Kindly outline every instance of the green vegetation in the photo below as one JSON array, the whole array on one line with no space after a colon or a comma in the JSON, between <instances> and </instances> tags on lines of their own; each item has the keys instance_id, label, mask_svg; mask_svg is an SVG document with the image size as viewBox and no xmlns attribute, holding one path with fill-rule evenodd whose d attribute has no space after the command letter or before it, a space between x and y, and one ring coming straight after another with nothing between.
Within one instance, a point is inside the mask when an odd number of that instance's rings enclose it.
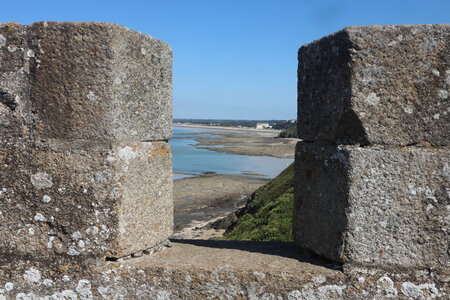
<instances>
[{"instance_id":1,"label":"green vegetation","mask_svg":"<svg viewBox=\"0 0 450 300\"><path fill-rule=\"evenodd\" d=\"M283 131L279 133L278 137L285 138L297 138L297 123L296 121L291 123L290 127L283 129Z\"/></svg>"},{"instance_id":2,"label":"green vegetation","mask_svg":"<svg viewBox=\"0 0 450 300\"><path fill-rule=\"evenodd\" d=\"M293 203L294 190L293 186L294 168L292 163L291 165L271 181L257 190L250 198L246 206L237 213L237 220L232 224L231 229L226 235L224 239L231 240L270 241L292 241L292 225Z\"/></svg>"}]
</instances>

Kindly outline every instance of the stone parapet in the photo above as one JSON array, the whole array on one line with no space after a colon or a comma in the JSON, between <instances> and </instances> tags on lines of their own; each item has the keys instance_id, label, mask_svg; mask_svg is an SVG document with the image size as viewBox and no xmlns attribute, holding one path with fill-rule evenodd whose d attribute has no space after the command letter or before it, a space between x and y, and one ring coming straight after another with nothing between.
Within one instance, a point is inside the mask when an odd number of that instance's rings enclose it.
<instances>
[{"instance_id":1,"label":"stone parapet","mask_svg":"<svg viewBox=\"0 0 450 300\"><path fill-rule=\"evenodd\" d=\"M41 22L27 26L12 23L0 24L0 217L0 299L106 299L115 298L162 299L381 299L445 299L450 297L449 226L449 170L448 121L443 102L432 100L437 91L438 99L446 99L448 61L441 53L448 50L448 25L352 27L304 47L300 52L299 130L303 138L312 142L298 143L296 157L294 231L295 243L264 243L188 240L168 243L173 221L171 154L167 140L171 135L171 50L165 43L115 24L89 23ZM406 53L395 66L390 46ZM399 117L402 113L416 115L421 122ZM418 62L417 73L412 77L410 59ZM428 64L432 75L423 75Z\"/></svg>"},{"instance_id":2,"label":"stone parapet","mask_svg":"<svg viewBox=\"0 0 450 300\"><path fill-rule=\"evenodd\" d=\"M39 22L28 26L12 23L0 24L0 164L2 168L0 175L0 258L30 257L47 260L77 260L115 258L141 252L166 241L172 233L173 221L171 152L167 141L172 135L172 115L171 80L172 50L166 43L118 25L106 23Z\"/></svg>"},{"instance_id":3,"label":"stone parapet","mask_svg":"<svg viewBox=\"0 0 450 300\"><path fill-rule=\"evenodd\" d=\"M431 25L361 26L348 27L338 32L303 46L299 49L298 82L298 137L304 140L343 144L365 144L407 145L423 143L439 146L448 146L450 142L450 108L448 104L450 89L450 62L448 55L450 48L450 24Z\"/></svg>"},{"instance_id":4,"label":"stone parapet","mask_svg":"<svg viewBox=\"0 0 450 300\"><path fill-rule=\"evenodd\" d=\"M298 134L305 142L298 143L295 161L294 239L297 244L336 262L343 263L346 270L361 267L400 272L405 269L418 270L426 268L450 269L450 172L450 125L448 99L450 88L450 62L448 58L450 37L450 24L433 25L363 26L350 27L306 45L299 50L298 88Z\"/></svg>"},{"instance_id":5,"label":"stone parapet","mask_svg":"<svg viewBox=\"0 0 450 300\"><path fill-rule=\"evenodd\" d=\"M294 239L303 246L333 261L366 266L374 266L385 269L410 268L450 267L449 249L450 231L450 212L449 207L450 175L449 170L450 152L446 149L437 149L410 147L402 148L343 146L345 145L324 147L313 143L298 143L296 151L295 177L296 197L294 212Z\"/></svg>"},{"instance_id":6,"label":"stone parapet","mask_svg":"<svg viewBox=\"0 0 450 300\"><path fill-rule=\"evenodd\" d=\"M4 23L0 25L0 40L4 41L0 46L0 96L6 108L2 106L0 113L8 114L9 130L4 130L7 125L5 120L1 129L7 135L21 135L40 139L123 141L144 141L167 140L172 136L172 101L171 97L172 85L172 50L166 43L116 24L88 22L81 23L63 22L40 22L26 26L15 23ZM19 128L13 124L23 124Z\"/></svg>"},{"instance_id":7,"label":"stone parapet","mask_svg":"<svg viewBox=\"0 0 450 300\"><path fill-rule=\"evenodd\" d=\"M100 145L83 146L78 149L74 143L37 145L22 143L3 145L0 149L0 164L2 168L0 175L1 188L0 197L0 215L2 219L0 230L0 256L11 256L30 255L37 257L65 256L74 258L99 257L107 256L118 257L145 250L166 240L172 234L173 220L171 156L169 145L165 142L142 142L131 144L113 145L108 149Z\"/></svg>"},{"instance_id":8,"label":"stone parapet","mask_svg":"<svg viewBox=\"0 0 450 300\"><path fill-rule=\"evenodd\" d=\"M264 243L205 241L173 242L173 247L164 251L120 262L109 262L99 265L80 266L71 263L62 265L48 265L37 262L17 262L4 265L0 270L0 299L191 299L383 299L387 298L404 299L445 299L450 295L449 276L432 270L396 273L367 271L363 269L355 270L350 274L346 274L319 260L312 259L310 255L300 254L297 248L291 243Z\"/></svg>"}]
</instances>

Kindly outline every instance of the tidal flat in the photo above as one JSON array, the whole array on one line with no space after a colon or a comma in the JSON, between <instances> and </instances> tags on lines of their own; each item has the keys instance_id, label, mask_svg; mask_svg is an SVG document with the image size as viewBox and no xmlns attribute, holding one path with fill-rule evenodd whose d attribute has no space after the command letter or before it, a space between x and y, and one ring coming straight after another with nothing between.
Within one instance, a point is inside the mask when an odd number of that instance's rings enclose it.
<instances>
[{"instance_id":1,"label":"tidal flat","mask_svg":"<svg viewBox=\"0 0 450 300\"><path fill-rule=\"evenodd\" d=\"M280 131L278 130L266 130L247 128L219 127L198 125L197 127L178 126L174 129L180 131L180 136L184 135L192 137L197 142L196 147L202 149L233 154L237 154L255 156L265 156L279 158L287 158L294 159L295 145L300 140L292 138L276 138ZM210 136L204 136L207 131ZM187 131L183 133L183 128Z\"/></svg>"},{"instance_id":2,"label":"tidal flat","mask_svg":"<svg viewBox=\"0 0 450 300\"><path fill-rule=\"evenodd\" d=\"M277 138L278 131L258 131L254 130L175 127L171 145L174 157L174 221L175 225L173 238L204 239L222 237L223 230L210 229L206 225L213 221L225 216L239 208L245 205L247 198L259 187L268 182L292 162L294 157L295 145L298 139L291 139Z\"/></svg>"}]
</instances>

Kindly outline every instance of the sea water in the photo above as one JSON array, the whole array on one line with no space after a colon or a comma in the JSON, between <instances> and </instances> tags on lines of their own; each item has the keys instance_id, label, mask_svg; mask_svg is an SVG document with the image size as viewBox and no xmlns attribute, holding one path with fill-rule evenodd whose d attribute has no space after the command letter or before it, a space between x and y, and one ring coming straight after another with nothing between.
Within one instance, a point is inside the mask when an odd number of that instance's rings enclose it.
<instances>
[{"instance_id":1,"label":"sea water","mask_svg":"<svg viewBox=\"0 0 450 300\"><path fill-rule=\"evenodd\" d=\"M219 129L194 128L184 127L173 127L174 138L169 141L172 150L174 179L180 179L184 177L198 175L207 173L249 175L269 178L273 178L293 162L293 159L283 159L265 156L255 156L232 154L197 148L195 138L208 138L215 137L214 133Z\"/></svg>"}]
</instances>

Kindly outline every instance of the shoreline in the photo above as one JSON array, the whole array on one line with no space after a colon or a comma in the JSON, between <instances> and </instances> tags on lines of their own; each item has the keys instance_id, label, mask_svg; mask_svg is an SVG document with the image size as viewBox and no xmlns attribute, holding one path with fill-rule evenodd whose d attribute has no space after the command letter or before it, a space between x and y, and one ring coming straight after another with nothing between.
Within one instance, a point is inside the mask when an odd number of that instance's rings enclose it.
<instances>
[{"instance_id":1,"label":"shoreline","mask_svg":"<svg viewBox=\"0 0 450 300\"><path fill-rule=\"evenodd\" d=\"M199 238L206 237L203 233L206 231L205 226L216 219L222 218L233 212L246 203L247 198L259 187L267 183L271 179L239 175L233 175L216 174L212 175L202 175L174 180L174 227L173 238ZM223 232L217 232L214 230L208 230L209 237L220 237Z\"/></svg>"},{"instance_id":2,"label":"shoreline","mask_svg":"<svg viewBox=\"0 0 450 300\"><path fill-rule=\"evenodd\" d=\"M188 174L181 172L177 172L174 182L174 232L172 238L207 239L221 237L225 230L209 228L207 225L214 221L230 214L246 203L248 197L258 188L269 181L272 177L260 176L256 173L226 174ZM206 128L212 131L216 129L213 136L202 137L201 134L192 134L191 138L196 141L195 147L212 151L251 156L263 156L275 158L292 160L294 158L296 139L278 138L276 130L261 130L249 128L238 128L188 124L175 124L174 127L197 128Z\"/></svg>"},{"instance_id":3,"label":"shoreline","mask_svg":"<svg viewBox=\"0 0 450 300\"><path fill-rule=\"evenodd\" d=\"M275 133L279 133L283 130L273 129L266 129L246 128L233 127L221 126L214 126L199 124L193 124L177 123L173 123L173 127L186 127L195 128L214 129L223 130L244 131L254 132Z\"/></svg>"},{"instance_id":4,"label":"shoreline","mask_svg":"<svg viewBox=\"0 0 450 300\"><path fill-rule=\"evenodd\" d=\"M212 130L214 137L203 137L204 132L188 134L198 143L194 147L201 149L210 150L210 151L252 156L264 156L278 158L282 159L286 158L293 159L295 152L295 146L299 139L289 138L279 138L277 135L280 130L265 130L250 128L242 128L215 126L188 124L177 124L173 127L184 128L202 128Z\"/></svg>"},{"instance_id":5,"label":"shoreline","mask_svg":"<svg viewBox=\"0 0 450 300\"><path fill-rule=\"evenodd\" d=\"M232 212L228 212L220 216L204 221L200 221L194 220L185 227L178 231L172 234L171 239L213 239L219 239L223 237L226 230L224 229L217 229L209 228L208 225L212 223L220 220L228 216Z\"/></svg>"}]
</instances>

